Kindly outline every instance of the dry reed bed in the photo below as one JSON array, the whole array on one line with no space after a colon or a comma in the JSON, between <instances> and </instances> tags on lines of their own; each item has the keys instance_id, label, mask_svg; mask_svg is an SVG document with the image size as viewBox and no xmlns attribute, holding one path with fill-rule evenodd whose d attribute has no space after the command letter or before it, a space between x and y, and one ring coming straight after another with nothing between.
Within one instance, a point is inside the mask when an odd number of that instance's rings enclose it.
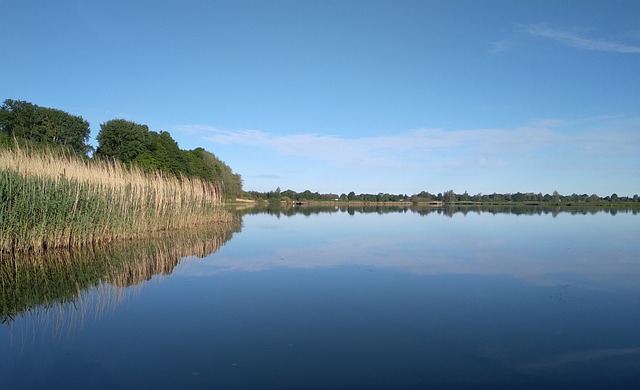
<instances>
[{"instance_id":1,"label":"dry reed bed","mask_svg":"<svg viewBox=\"0 0 640 390\"><path fill-rule=\"evenodd\" d=\"M141 237L153 232L189 228L227 220L231 217L220 207L222 199L219 187L212 183L184 177L178 178L160 173L145 173L135 168L127 169L117 162L87 160L75 156L45 151L25 150L16 146L12 149L0 150L0 252L39 251L49 248L68 247L82 247L90 244Z\"/></svg>"}]
</instances>

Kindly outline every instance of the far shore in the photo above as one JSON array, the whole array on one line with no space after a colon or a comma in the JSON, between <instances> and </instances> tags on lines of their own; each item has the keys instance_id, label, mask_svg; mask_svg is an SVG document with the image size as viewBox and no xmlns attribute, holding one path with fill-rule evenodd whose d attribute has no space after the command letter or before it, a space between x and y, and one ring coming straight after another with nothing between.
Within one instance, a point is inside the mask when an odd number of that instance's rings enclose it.
<instances>
[{"instance_id":1,"label":"far shore","mask_svg":"<svg viewBox=\"0 0 640 390\"><path fill-rule=\"evenodd\" d=\"M433 207L459 207L464 206L468 207L483 206L530 206L553 207L640 207L639 202L530 202L511 202L507 201L501 202L478 202L466 201L454 202L432 201L384 201L380 202L374 201L348 200L334 200L328 201L324 200L320 201L316 200L296 200L284 199L277 202L255 199L238 198L233 201L224 202L229 205L238 204L248 205L253 204L268 204L284 206L296 206L300 207L309 206L406 206Z\"/></svg>"}]
</instances>

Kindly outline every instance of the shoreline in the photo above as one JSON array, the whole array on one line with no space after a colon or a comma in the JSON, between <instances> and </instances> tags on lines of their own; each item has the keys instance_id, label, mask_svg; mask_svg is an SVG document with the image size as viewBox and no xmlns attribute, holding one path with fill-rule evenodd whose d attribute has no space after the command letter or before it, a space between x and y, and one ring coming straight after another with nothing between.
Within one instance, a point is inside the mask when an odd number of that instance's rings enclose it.
<instances>
[{"instance_id":1,"label":"shoreline","mask_svg":"<svg viewBox=\"0 0 640 390\"><path fill-rule=\"evenodd\" d=\"M370 206L403 206L450 207L458 207L497 206L512 206L567 207L625 207L640 208L640 203L636 202L532 202L528 201L522 202L471 202L467 201L457 202L427 201L362 201L336 200L332 201L304 200L299 201L283 200L276 202L271 202L267 200L243 199L239 198L232 201L223 203L230 206L237 205L249 206L252 205L269 205L291 207L320 206L361 206L365 205Z\"/></svg>"},{"instance_id":2,"label":"shoreline","mask_svg":"<svg viewBox=\"0 0 640 390\"><path fill-rule=\"evenodd\" d=\"M133 168L128 168L117 162L102 160L88 162L73 155L65 155L49 150L24 150L17 148L0 150L0 253L37 252L47 251L53 248L75 248L148 236L154 232L180 230L229 220L233 217L224 209L221 190L217 184L193 178L180 178L158 172L149 173Z\"/></svg>"}]
</instances>

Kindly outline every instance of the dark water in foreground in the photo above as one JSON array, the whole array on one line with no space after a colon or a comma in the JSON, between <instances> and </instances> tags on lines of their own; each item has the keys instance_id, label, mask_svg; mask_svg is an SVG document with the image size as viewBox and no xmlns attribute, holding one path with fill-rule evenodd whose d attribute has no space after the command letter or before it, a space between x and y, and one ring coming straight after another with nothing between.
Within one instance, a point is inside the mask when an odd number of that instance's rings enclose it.
<instances>
[{"instance_id":1,"label":"dark water in foreground","mask_svg":"<svg viewBox=\"0 0 640 390\"><path fill-rule=\"evenodd\" d=\"M193 237L175 237L142 246L124 246L66 257L67 268L42 265L20 269L3 267L2 313L4 322L0 327L0 388L5 389L249 389L498 388L640 388L640 215L628 212L518 214L501 212L419 213L410 210L370 212L347 211L244 215L242 230L239 225Z\"/></svg>"}]
</instances>

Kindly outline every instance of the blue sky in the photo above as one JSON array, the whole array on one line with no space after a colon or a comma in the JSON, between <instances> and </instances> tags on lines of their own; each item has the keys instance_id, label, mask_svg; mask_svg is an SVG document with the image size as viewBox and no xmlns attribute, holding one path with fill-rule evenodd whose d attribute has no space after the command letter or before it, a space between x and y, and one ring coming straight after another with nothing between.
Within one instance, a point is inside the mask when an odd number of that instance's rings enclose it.
<instances>
[{"instance_id":1,"label":"blue sky","mask_svg":"<svg viewBox=\"0 0 640 390\"><path fill-rule=\"evenodd\" d=\"M3 42L0 52L0 99L18 99L80 115L91 123L93 142L102 122L119 117L148 125L153 131L168 130L183 150L201 146L217 155L244 178L246 190L270 191L276 188L339 193L404 193L457 191L471 193L524 192L634 195L640 192L640 1L379 1L375 0L219 1L88 1L0 1Z\"/></svg>"}]
</instances>

